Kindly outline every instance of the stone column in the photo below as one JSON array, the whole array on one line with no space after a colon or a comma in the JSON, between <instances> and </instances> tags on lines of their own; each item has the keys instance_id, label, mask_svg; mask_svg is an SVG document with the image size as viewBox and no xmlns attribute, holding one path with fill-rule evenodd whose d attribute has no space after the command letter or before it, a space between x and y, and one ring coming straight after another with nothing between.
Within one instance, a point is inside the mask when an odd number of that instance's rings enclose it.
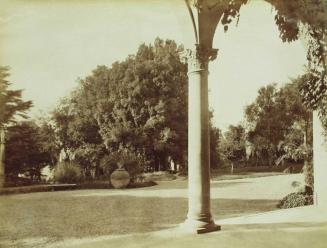
<instances>
[{"instance_id":1,"label":"stone column","mask_svg":"<svg viewBox=\"0 0 327 248\"><path fill-rule=\"evenodd\" d=\"M4 161L5 143L5 132L4 128L0 127L0 188L2 188L4 187L5 177L5 168Z\"/></svg>"},{"instance_id":2,"label":"stone column","mask_svg":"<svg viewBox=\"0 0 327 248\"><path fill-rule=\"evenodd\" d=\"M188 62L188 76L189 80L188 85L188 189L189 193L188 200L188 212L187 219L183 225L184 230L196 233L202 233L219 230L219 226L215 225L210 212L210 182L209 135L209 122L208 99L208 62L216 58L217 54L217 49L209 49L196 45L195 50L187 50L185 56Z\"/></svg>"},{"instance_id":3,"label":"stone column","mask_svg":"<svg viewBox=\"0 0 327 248\"><path fill-rule=\"evenodd\" d=\"M318 116L317 112L314 112L313 117L313 149L314 183L314 202L316 206L321 207L327 207L327 182L326 178L327 174L327 146L326 137L324 136L324 132L321 121Z\"/></svg>"}]
</instances>

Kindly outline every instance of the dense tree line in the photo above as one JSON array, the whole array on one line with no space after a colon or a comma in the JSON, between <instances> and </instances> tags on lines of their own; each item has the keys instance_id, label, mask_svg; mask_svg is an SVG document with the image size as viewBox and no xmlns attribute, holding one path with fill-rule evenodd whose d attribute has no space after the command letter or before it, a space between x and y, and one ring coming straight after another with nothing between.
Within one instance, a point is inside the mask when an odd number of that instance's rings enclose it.
<instances>
[{"instance_id":1,"label":"dense tree line","mask_svg":"<svg viewBox=\"0 0 327 248\"><path fill-rule=\"evenodd\" d=\"M60 147L70 158L68 153L74 154L74 158L83 168L86 173L99 174L115 160L127 152L129 157L134 157L136 164L140 165L142 170L167 170L171 159L185 169L187 165L187 66L181 61L179 53L184 49L171 40L156 39L153 45L142 44L135 55L130 55L123 61L113 63L111 67L99 66L94 70L90 76L80 80L78 86L68 98L64 99L53 113L52 117L54 121L57 135L60 141ZM217 135L218 129L211 127L211 160L213 166L217 166L218 161L217 150Z\"/></svg>"},{"instance_id":2,"label":"dense tree line","mask_svg":"<svg viewBox=\"0 0 327 248\"><path fill-rule=\"evenodd\" d=\"M300 93L301 87L304 82L306 75L293 79L290 82L278 88L276 84L270 84L259 89L258 94L254 102L246 106L244 113L244 120L241 125L231 125L221 139L219 152L224 161L231 164L253 166L279 166L285 162L294 163L305 163L305 168L308 184L312 186L312 180L307 178L312 176L312 111L304 105L303 98Z\"/></svg>"},{"instance_id":3,"label":"dense tree line","mask_svg":"<svg viewBox=\"0 0 327 248\"><path fill-rule=\"evenodd\" d=\"M36 122L21 122L8 128L6 165L11 174L29 173L31 177L40 177L40 169L48 163L54 168L59 160L75 161L80 167L85 177L96 177L107 171L112 172L120 158L125 156L127 164L137 167L137 171L165 170L169 169L169 160L172 159L183 167L187 167L187 84L186 65L180 61L179 53L183 48L177 46L175 42L157 39L153 45L141 45L135 55L131 55L122 62L115 62L111 67L99 66L86 78L79 80L78 85L69 96L63 99L48 119L43 119ZM245 121L243 125L231 126L223 136L219 129L211 126L210 153L211 167L216 168L224 163L241 163L245 162L256 165L274 165L284 160L303 161L311 158L311 112L305 106L299 93L308 76L304 75L279 89L273 84L259 89L257 99L245 109ZM17 106L21 105L21 116L31 106L31 102L24 102L19 100ZM21 91L14 91L20 100Z\"/></svg>"},{"instance_id":4,"label":"dense tree line","mask_svg":"<svg viewBox=\"0 0 327 248\"><path fill-rule=\"evenodd\" d=\"M15 144L15 135L21 132L25 144L42 144L43 149L34 149L41 152L46 148L48 163L55 164L59 158L66 160L73 159L78 161L86 174L98 174L102 164L129 151L129 157L134 157L145 167L160 169L167 167L167 157L171 157L185 167L186 163L187 126L186 67L179 59L178 53L181 48L171 41L164 41L157 39L154 45L142 45L136 54L121 62L116 62L110 67L100 66L88 77L80 81L78 87L71 96L64 100L52 114L51 121L36 126L30 122L14 124L15 116L25 117L26 111L30 108L32 103L21 99L21 91L8 90L10 84L7 80L8 68L0 67L0 128L8 127L8 137L12 137L8 144ZM211 160L213 165L223 158L232 161L248 158L249 143L257 158L267 158L267 164L273 164L280 159L309 160L311 155L310 142L311 136L310 131L311 121L308 109L318 110L321 118L327 127L326 80L326 48L327 6L324 0L311 1L293 0L295 1L267 0L276 11L275 22L279 29L281 40L289 42L304 37L308 45L307 49L308 67L307 73L298 79L298 84L288 85L280 91L273 85L260 89L257 101L246 108L246 126L232 126L224 138L217 129L211 128L211 135ZM247 3L247 0L222 1L220 8L224 8L222 22L226 31L233 18L239 18L241 6ZM298 86L308 110L299 105ZM26 161L35 155L25 156ZM224 151L217 157L218 150ZM18 126L25 126L24 130ZM21 147L34 147L26 145ZM45 139L49 142L42 143Z\"/></svg>"},{"instance_id":5,"label":"dense tree line","mask_svg":"<svg viewBox=\"0 0 327 248\"><path fill-rule=\"evenodd\" d=\"M0 157L0 165L1 173L5 173L6 177L10 177L13 181L20 174L26 173L33 179L40 180L41 175L40 170L48 164L56 164L56 157L49 148L49 142L48 138L51 134L47 128L46 123L39 125L32 121L25 121L28 117L27 112L32 106L32 101L24 101L22 98L22 90L11 90L11 84L8 80L9 74L9 67L0 67L0 130L4 136L4 143L2 146Z\"/></svg>"},{"instance_id":6,"label":"dense tree line","mask_svg":"<svg viewBox=\"0 0 327 248\"><path fill-rule=\"evenodd\" d=\"M60 161L73 161L78 164L84 176L95 178L107 172L111 173L122 158L129 170L137 172L159 170L170 170L170 160L179 165L180 170L187 168L187 65L180 60L180 52L184 49L173 41L156 39L153 45L142 44L135 55L130 55L123 61L113 63L111 67L99 66L87 77L79 80L76 88L66 97L62 99L60 103L48 117L44 117L36 121L31 120L14 122L14 114L26 118L25 113L33 104L29 101L25 102L21 100L21 91L5 91L13 98L2 100L7 102L7 108L0 111L7 112L6 123L12 122L8 127L6 141L6 157L5 164L9 175L26 174L35 179L39 179L41 175L40 170L47 165L54 167ZM211 126L211 160L213 168L218 166L218 150L219 129ZM6 78L8 70L4 69L2 78ZM2 83L3 89L6 84ZM16 108L11 110L12 106Z\"/></svg>"},{"instance_id":7,"label":"dense tree line","mask_svg":"<svg viewBox=\"0 0 327 248\"><path fill-rule=\"evenodd\" d=\"M252 104L246 107L245 114L248 130L248 139L254 147L256 153L267 158L267 164L272 165L278 158L287 157L294 159L301 159L301 151L296 158L296 151L304 142L304 138L308 138L308 133L311 127L311 112L303 104L299 89L301 78L294 79L292 83L287 84L280 89L277 89L276 85L270 85L260 88L256 101Z\"/></svg>"}]
</instances>

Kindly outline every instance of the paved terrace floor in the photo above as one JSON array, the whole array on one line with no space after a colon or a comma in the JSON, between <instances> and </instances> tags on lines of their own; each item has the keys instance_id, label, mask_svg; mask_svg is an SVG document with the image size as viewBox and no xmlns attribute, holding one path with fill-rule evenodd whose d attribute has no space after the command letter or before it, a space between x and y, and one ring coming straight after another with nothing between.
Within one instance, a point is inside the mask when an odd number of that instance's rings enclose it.
<instances>
[{"instance_id":1,"label":"paved terrace floor","mask_svg":"<svg viewBox=\"0 0 327 248\"><path fill-rule=\"evenodd\" d=\"M226 248L293 248L326 248L327 240L327 222L322 223L303 223L299 224L289 223L280 224L232 225L224 225L222 231L199 235L193 235L185 234L176 229L167 230L143 234L138 234L108 237L101 237L93 239L82 239L68 240L51 245L50 247L69 247L92 248L106 248L110 247L121 248L125 247L132 248L148 248L152 247L165 248L173 247L202 248L209 248L213 247Z\"/></svg>"}]
</instances>

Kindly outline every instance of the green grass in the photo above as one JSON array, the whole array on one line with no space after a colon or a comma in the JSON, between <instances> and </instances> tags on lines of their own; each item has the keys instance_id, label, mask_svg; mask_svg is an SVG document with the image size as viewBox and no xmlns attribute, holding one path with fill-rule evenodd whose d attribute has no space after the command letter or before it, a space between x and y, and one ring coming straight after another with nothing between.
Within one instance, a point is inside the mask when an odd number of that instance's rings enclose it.
<instances>
[{"instance_id":1,"label":"green grass","mask_svg":"<svg viewBox=\"0 0 327 248\"><path fill-rule=\"evenodd\" d=\"M94 193L108 192L102 188L102 190L46 192L37 193L0 196L0 241L7 241L16 242L23 239L44 238L52 242L72 238L93 237L97 236L146 232L159 230L173 226L184 221L187 213L187 198L179 198L143 197L125 196L91 195ZM219 219L236 216L261 212L276 209L277 201L257 200L216 199L212 201L212 212L215 219ZM185 181L173 181L169 183L171 189L175 183L175 188L183 188L187 185ZM151 188L154 189L166 189L168 183L163 183ZM79 196L78 192L83 193L92 193L85 196ZM137 190L150 190L150 188Z\"/></svg>"}]
</instances>

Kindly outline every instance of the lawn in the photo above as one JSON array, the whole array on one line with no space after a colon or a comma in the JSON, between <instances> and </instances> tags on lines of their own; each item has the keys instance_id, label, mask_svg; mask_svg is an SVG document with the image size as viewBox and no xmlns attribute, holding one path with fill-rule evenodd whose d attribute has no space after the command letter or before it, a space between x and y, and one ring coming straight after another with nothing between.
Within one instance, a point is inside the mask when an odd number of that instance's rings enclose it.
<instances>
[{"instance_id":1,"label":"lawn","mask_svg":"<svg viewBox=\"0 0 327 248\"><path fill-rule=\"evenodd\" d=\"M184 221L187 213L187 197L182 197L140 196L140 194L133 196L134 192L142 194L151 191L182 189L186 189L186 181L163 182L153 187L141 189L129 189L132 195L108 195L108 192L120 192L113 190L82 190L55 192L45 192L0 196L0 246L2 241L6 243L11 242L14 247L24 246L21 241L31 239L45 239L43 245L48 242L53 242L71 238L93 237L105 235L112 235L132 233L141 233L159 230L174 226ZM212 199L212 212L216 220L231 217L276 209L277 200ZM228 187L230 183L223 183L219 187Z\"/></svg>"}]
</instances>

